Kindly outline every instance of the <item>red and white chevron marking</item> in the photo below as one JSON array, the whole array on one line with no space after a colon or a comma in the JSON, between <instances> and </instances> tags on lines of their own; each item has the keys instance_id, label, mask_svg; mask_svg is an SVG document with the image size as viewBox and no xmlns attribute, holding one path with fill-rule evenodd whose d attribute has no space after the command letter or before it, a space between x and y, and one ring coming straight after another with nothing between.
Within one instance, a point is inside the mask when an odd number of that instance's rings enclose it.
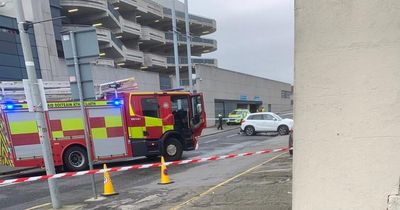
<instances>
[{"instance_id":1,"label":"red and white chevron marking","mask_svg":"<svg viewBox=\"0 0 400 210\"><path fill-rule=\"evenodd\" d=\"M268 149L255 152L249 152L237 154L231 154L220 156L213 156L201 158L197 158L185 160L174 161L165 163L166 166L174 166L188 164L200 163L210 161L229 159L248 156L249 156L287 151L290 149L286 147L284 148L272 149ZM30 182L44 180L61 178L81 176L84 175L93 174L104 173L104 169L95 169L91 170L75 172L59 173L60 174L38 176L13 179L4 180L0 180L0 185L7 185L19 183ZM160 163L149 163L151 164L131 165L133 166L117 167L105 169L110 172L116 172L132 170L139 169L154 168L162 166Z\"/></svg>"}]
</instances>

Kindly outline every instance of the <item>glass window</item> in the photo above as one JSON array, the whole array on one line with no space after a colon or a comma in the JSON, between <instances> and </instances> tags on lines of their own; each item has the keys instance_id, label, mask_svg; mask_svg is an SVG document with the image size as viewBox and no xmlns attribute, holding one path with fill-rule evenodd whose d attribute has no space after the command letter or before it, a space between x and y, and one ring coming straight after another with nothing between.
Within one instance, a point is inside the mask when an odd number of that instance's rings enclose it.
<instances>
[{"instance_id":1,"label":"glass window","mask_svg":"<svg viewBox=\"0 0 400 210\"><path fill-rule=\"evenodd\" d=\"M0 41L0 46L3 46L0 49L0 53L5 54L9 54L14 55L18 53L17 48L15 43L3 41Z\"/></svg>"},{"instance_id":2,"label":"glass window","mask_svg":"<svg viewBox=\"0 0 400 210\"><path fill-rule=\"evenodd\" d=\"M12 28L14 28L15 24L14 26L14 22L15 22L17 21L13 18L7 17L5 16L1 16L0 14L0 22L3 27Z\"/></svg>"},{"instance_id":3,"label":"glass window","mask_svg":"<svg viewBox=\"0 0 400 210\"><path fill-rule=\"evenodd\" d=\"M160 89L162 90L171 89L172 87L171 83L171 79L170 79L169 75L160 74L159 78L160 82Z\"/></svg>"},{"instance_id":4,"label":"glass window","mask_svg":"<svg viewBox=\"0 0 400 210\"><path fill-rule=\"evenodd\" d=\"M0 65L3 66L16 67L20 67L20 61L18 55L12 55L0 53Z\"/></svg>"},{"instance_id":5,"label":"glass window","mask_svg":"<svg viewBox=\"0 0 400 210\"><path fill-rule=\"evenodd\" d=\"M278 120L282 120L282 119L279 115L273 114L271 115Z\"/></svg>"},{"instance_id":6,"label":"glass window","mask_svg":"<svg viewBox=\"0 0 400 210\"><path fill-rule=\"evenodd\" d=\"M172 111L175 112L181 110L188 111L189 107L189 105L188 98L186 97L173 97L171 98L172 106Z\"/></svg>"},{"instance_id":7,"label":"glass window","mask_svg":"<svg viewBox=\"0 0 400 210\"><path fill-rule=\"evenodd\" d=\"M241 110L235 110L233 111L229 114L236 115L241 115L245 112Z\"/></svg>"},{"instance_id":8,"label":"glass window","mask_svg":"<svg viewBox=\"0 0 400 210\"><path fill-rule=\"evenodd\" d=\"M0 76L0 80L20 80L27 77L22 49L20 39L17 28L17 22L15 18L11 18L0 15L0 34L0 69L2 73ZM35 46L36 44L32 27L29 30L29 36L31 40L32 49L32 53L34 58L35 65L38 78L41 78L41 74L37 50Z\"/></svg>"},{"instance_id":9,"label":"glass window","mask_svg":"<svg viewBox=\"0 0 400 210\"><path fill-rule=\"evenodd\" d=\"M144 116L158 118L160 117L160 113L159 109L158 100L155 98L143 98L141 101L143 117Z\"/></svg>"},{"instance_id":10,"label":"glass window","mask_svg":"<svg viewBox=\"0 0 400 210\"><path fill-rule=\"evenodd\" d=\"M282 90L281 93L281 98L289 99L291 97L292 93L291 91Z\"/></svg>"},{"instance_id":11,"label":"glass window","mask_svg":"<svg viewBox=\"0 0 400 210\"><path fill-rule=\"evenodd\" d=\"M275 119L272 115L268 114L263 114L263 119L266 120L274 120Z\"/></svg>"},{"instance_id":12,"label":"glass window","mask_svg":"<svg viewBox=\"0 0 400 210\"><path fill-rule=\"evenodd\" d=\"M252 115L247 118L249 120L262 120L263 118L261 114L254 114L256 115Z\"/></svg>"},{"instance_id":13,"label":"glass window","mask_svg":"<svg viewBox=\"0 0 400 210\"><path fill-rule=\"evenodd\" d=\"M200 122L200 118L203 111L202 103L201 100L201 96L194 96L196 97L192 97L192 101L193 115L193 122L194 124L198 124Z\"/></svg>"},{"instance_id":14,"label":"glass window","mask_svg":"<svg viewBox=\"0 0 400 210\"><path fill-rule=\"evenodd\" d=\"M25 69L17 68L19 67L14 67L0 66L1 72L2 75L1 75L0 79L5 81L8 80L12 80L10 81L17 80L21 80L22 76L22 71L26 70Z\"/></svg>"}]
</instances>

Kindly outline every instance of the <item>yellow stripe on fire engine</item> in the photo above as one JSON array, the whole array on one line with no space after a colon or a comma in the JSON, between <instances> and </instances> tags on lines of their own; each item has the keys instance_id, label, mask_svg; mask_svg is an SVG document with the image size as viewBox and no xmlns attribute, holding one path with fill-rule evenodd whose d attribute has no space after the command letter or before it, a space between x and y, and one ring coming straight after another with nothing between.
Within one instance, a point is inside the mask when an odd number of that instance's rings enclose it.
<instances>
[{"instance_id":1,"label":"yellow stripe on fire engine","mask_svg":"<svg viewBox=\"0 0 400 210\"><path fill-rule=\"evenodd\" d=\"M171 130L175 129L174 128L174 126L172 125L166 125L164 126L163 127L163 134L168 131Z\"/></svg>"},{"instance_id":2,"label":"yellow stripe on fire engine","mask_svg":"<svg viewBox=\"0 0 400 210\"><path fill-rule=\"evenodd\" d=\"M122 127L122 121L121 116L105 116L105 126L108 127Z\"/></svg>"},{"instance_id":3,"label":"yellow stripe on fire engine","mask_svg":"<svg viewBox=\"0 0 400 210\"><path fill-rule=\"evenodd\" d=\"M132 138L139 139L143 139L145 137L143 132L147 130L146 129L145 127L129 127L128 132L129 130L129 137Z\"/></svg>"},{"instance_id":4,"label":"yellow stripe on fire engine","mask_svg":"<svg viewBox=\"0 0 400 210\"><path fill-rule=\"evenodd\" d=\"M145 117L145 126L147 127L162 126L163 126L163 124L162 119L158 118L150 117Z\"/></svg>"},{"instance_id":5,"label":"yellow stripe on fire engine","mask_svg":"<svg viewBox=\"0 0 400 210\"><path fill-rule=\"evenodd\" d=\"M64 135L63 131L53 131L52 134L53 139L62 138L64 137Z\"/></svg>"},{"instance_id":6,"label":"yellow stripe on fire engine","mask_svg":"<svg viewBox=\"0 0 400 210\"><path fill-rule=\"evenodd\" d=\"M62 130L64 131L79 130L83 130L83 123L81 118L69 118L65 119L61 119Z\"/></svg>"},{"instance_id":7,"label":"yellow stripe on fire engine","mask_svg":"<svg viewBox=\"0 0 400 210\"><path fill-rule=\"evenodd\" d=\"M130 116L135 116L135 115L132 104L132 93L130 93L129 98L129 110Z\"/></svg>"},{"instance_id":8,"label":"yellow stripe on fire engine","mask_svg":"<svg viewBox=\"0 0 400 210\"><path fill-rule=\"evenodd\" d=\"M11 134L25 134L34 133L38 133L36 121L19 121L15 122L9 122L9 125Z\"/></svg>"},{"instance_id":9,"label":"yellow stripe on fire engine","mask_svg":"<svg viewBox=\"0 0 400 210\"><path fill-rule=\"evenodd\" d=\"M93 128L91 129L92 139L96 140L94 139L107 139L107 129L105 128Z\"/></svg>"},{"instance_id":10,"label":"yellow stripe on fire engine","mask_svg":"<svg viewBox=\"0 0 400 210\"><path fill-rule=\"evenodd\" d=\"M13 166L14 166L14 164L10 156L10 152L9 147L10 149L10 144L8 138L5 134L6 133L5 130L4 122L1 116L0 117L0 157L0 165Z\"/></svg>"}]
</instances>

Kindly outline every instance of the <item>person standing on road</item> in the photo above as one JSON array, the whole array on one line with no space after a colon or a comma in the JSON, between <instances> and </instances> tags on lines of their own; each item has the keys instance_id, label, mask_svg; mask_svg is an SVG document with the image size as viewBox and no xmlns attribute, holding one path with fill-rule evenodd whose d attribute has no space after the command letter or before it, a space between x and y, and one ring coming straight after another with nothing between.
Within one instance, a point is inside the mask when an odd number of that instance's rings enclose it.
<instances>
[{"instance_id":1,"label":"person standing on road","mask_svg":"<svg viewBox=\"0 0 400 210\"><path fill-rule=\"evenodd\" d=\"M223 119L222 114L219 114L218 117L219 124L218 125L217 130L221 129L222 131L223 129L222 125L223 123Z\"/></svg>"}]
</instances>

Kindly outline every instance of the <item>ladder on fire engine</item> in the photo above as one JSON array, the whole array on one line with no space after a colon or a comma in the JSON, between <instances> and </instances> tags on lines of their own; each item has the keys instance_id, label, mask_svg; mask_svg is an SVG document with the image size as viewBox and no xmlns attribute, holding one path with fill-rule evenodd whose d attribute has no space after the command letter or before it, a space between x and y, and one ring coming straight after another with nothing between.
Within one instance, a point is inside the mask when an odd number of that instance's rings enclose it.
<instances>
[{"instance_id":1,"label":"ladder on fire engine","mask_svg":"<svg viewBox=\"0 0 400 210\"><path fill-rule=\"evenodd\" d=\"M43 81L46 98L49 101L68 101L72 99L70 85L69 81ZM132 91L137 90L138 86L135 80L132 76L131 78L100 84L95 86L96 96L98 98L104 98L105 94L117 92ZM24 86L22 81L2 81L0 84L0 94L1 100L24 100L26 99L24 90Z\"/></svg>"},{"instance_id":2,"label":"ladder on fire engine","mask_svg":"<svg viewBox=\"0 0 400 210\"><path fill-rule=\"evenodd\" d=\"M132 77L130 78L124 79L111 82L105 83L98 85L97 86L97 94L98 98L105 97L107 94L114 93L116 96L118 92L130 92L134 91L138 89L138 85L134 77Z\"/></svg>"},{"instance_id":3,"label":"ladder on fire engine","mask_svg":"<svg viewBox=\"0 0 400 210\"><path fill-rule=\"evenodd\" d=\"M45 81L43 83L45 91L46 97L49 100L70 100L71 98L71 94L70 85L68 81ZM2 100L25 100L26 98L24 90L24 86L22 81L3 81L1 82L0 83L0 88Z\"/></svg>"}]
</instances>

